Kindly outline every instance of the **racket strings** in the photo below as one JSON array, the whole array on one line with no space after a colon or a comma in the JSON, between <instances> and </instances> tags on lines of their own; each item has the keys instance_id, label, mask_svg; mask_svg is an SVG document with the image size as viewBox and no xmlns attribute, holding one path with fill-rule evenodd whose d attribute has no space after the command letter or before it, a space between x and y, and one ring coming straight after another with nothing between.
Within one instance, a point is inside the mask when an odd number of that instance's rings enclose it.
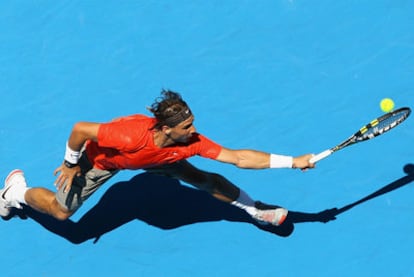
<instances>
[{"instance_id":1,"label":"racket strings","mask_svg":"<svg viewBox=\"0 0 414 277\"><path fill-rule=\"evenodd\" d=\"M403 121L409 116L410 110L401 109L397 111L387 114L379 118L374 120L362 128L360 130L356 135L358 141L370 139L383 133L393 128Z\"/></svg>"}]
</instances>

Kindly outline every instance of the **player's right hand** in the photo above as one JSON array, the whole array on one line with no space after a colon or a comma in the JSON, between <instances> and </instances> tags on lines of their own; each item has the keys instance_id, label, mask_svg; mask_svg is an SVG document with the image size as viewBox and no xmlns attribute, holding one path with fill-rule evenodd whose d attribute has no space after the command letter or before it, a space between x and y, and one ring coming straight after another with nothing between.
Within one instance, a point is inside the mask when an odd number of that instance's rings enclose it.
<instances>
[{"instance_id":1,"label":"player's right hand","mask_svg":"<svg viewBox=\"0 0 414 277\"><path fill-rule=\"evenodd\" d=\"M293 168L299 168L303 171L306 171L307 169L311 169L315 167L315 164L310 162L310 159L315 155L311 154L306 154L301 156L295 157L293 159Z\"/></svg>"}]
</instances>

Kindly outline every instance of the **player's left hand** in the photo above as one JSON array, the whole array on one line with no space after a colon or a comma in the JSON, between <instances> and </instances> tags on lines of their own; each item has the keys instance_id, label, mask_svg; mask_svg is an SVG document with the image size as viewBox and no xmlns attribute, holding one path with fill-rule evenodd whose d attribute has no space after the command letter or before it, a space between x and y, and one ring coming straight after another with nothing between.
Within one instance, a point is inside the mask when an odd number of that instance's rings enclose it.
<instances>
[{"instance_id":1,"label":"player's left hand","mask_svg":"<svg viewBox=\"0 0 414 277\"><path fill-rule=\"evenodd\" d=\"M58 176L55 182L55 185L59 191L64 184L65 186L64 191L65 193L69 191L70 191L71 185L72 185L73 179L75 176L79 176L81 175L81 171L80 166L76 166L71 168L67 167L64 163L62 165L55 169L54 173L55 177L57 174Z\"/></svg>"}]
</instances>

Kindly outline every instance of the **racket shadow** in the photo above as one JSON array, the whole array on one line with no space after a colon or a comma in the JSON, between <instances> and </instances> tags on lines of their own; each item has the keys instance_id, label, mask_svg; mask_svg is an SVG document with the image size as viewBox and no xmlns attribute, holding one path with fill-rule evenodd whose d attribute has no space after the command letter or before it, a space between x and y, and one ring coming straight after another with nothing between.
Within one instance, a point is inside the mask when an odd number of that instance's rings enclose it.
<instances>
[{"instance_id":1,"label":"racket shadow","mask_svg":"<svg viewBox=\"0 0 414 277\"><path fill-rule=\"evenodd\" d=\"M332 220L335 220L337 216L347 211L348 211L356 206L380 196L400 188L414 181L414 164L406 164L403 169L407 175L401 178L394 181L371 194L364 197L360 199L341 208L334 208L325 210L321 212L312 214L310 213L290 212L288 216L288 220L292 223L315 222L321 222L326 223Z\"/></svg>"}]
</instances>

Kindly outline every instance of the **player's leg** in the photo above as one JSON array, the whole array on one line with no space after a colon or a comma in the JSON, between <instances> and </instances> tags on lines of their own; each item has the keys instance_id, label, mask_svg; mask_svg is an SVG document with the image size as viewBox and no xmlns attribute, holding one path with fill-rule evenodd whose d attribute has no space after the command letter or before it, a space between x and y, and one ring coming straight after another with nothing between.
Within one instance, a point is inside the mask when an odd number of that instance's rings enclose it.
<instances>
[{"instance_id":1,"label":"player's leg","mask_svg":"<svg viewBox=\"0 0 414 277\"><path fill-rule=\"evenodd\" d=\"M79 162L82 170L81 176L76 176L73 180L70 192L64 192L65 186L62 186L56 193L44 188L28 188L22 170L13 170L6 179L4 188L0 192L0 215L4 217L8 216L12 207L20 209L22 208L20 204L25 204L36 210L50 215L60 220L64 220L71 216L83 203L87 198L91 195L107 180L117 173L117 171L109 171L94 169L85 156L81 158Z\"/></svg>"},{"instance_id":2,"label":"player's leg","mask_svg":"<svg viewBox=\"0 0 414 277\"><path fill-rule=\"evenodd\" d=\"M75 211L71 211L59 204L56 198L56 193L44 188L31 188L26 192L25 197L26 204L32 208L38 211L43 213L48 214L60 220L64 220L70 217Z\"/></svg>"},{"instance_id":3,"label":"player's leg","mask_svg":"<svg viewBox=\"0 0 414 277\"><path fill-rule=\"evenodd\" d=\"M31 188L27 187L26 181L22 170L13 170L6 178L4 187L1 191L0 198L0 215L5 217L9 215L11 208L15 208L22 209L21 203L29 206L41 212L50 214L57 218L62 219L66 218L71 215L66 213L55 200L55 193L49 190L42 188Z\"/></svg>"},{"instance_id":4,"label":"player's leg","mask_svg":"<svg viewBox=\"0 0 414 277\"><path fill-rule=\"evenodd\" d=\"M257 220L275 225L280 225L285 219L287 214L287 210L279 207L272 207L258 201L254 201L248 194L236 186L224 177L218 174L204 171L195 167L187 161L185 160L173 164L149 169L148 171L169 176L181 180L209 193L216 198L236 206L244 210Z\"/></svg>"},{"instance_id":5,"label":"player's leg","mask_svg":"<svg viewBox=\"0 0 414 277\"><path fill-rule=\"evenodd\" d=\"M237 199L240 193L240 189L234 185L229 181L220 175L218 174L203 171L195 167L185 160L174 163L157 167L146 169L148 172L153 173L159 174L171 177L177 179L179 179L194 186L211 194L216 198L225 202L231 203Z\"/></svg>"}]
</instances>

